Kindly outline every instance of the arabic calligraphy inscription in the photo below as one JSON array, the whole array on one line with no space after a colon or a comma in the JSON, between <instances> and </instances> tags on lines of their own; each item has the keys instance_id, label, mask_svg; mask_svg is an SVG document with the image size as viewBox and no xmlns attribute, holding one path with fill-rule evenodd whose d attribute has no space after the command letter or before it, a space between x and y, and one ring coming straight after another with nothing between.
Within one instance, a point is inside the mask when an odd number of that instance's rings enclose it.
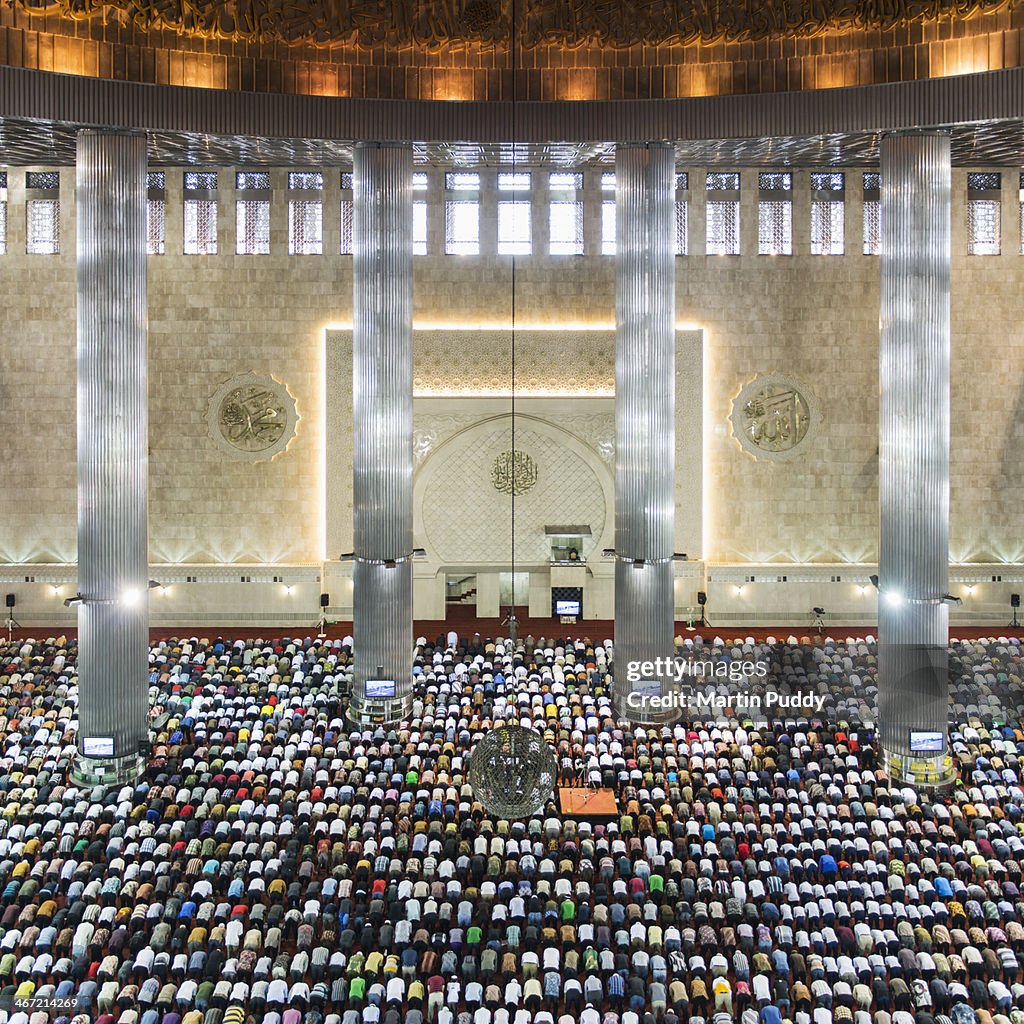
<instances>
[{"instance_id":1,"label":"arabic calligraphy inscription","mask_svg":"<svg viewBox=\"0 0 1024 1024\"><path fill-rule=\"evenodd\" d=\"M285 449L294 435L297 419L294 400L285 386L271 377L251 373L231 379L220 387L211 398L208 414L208 427L212 438L223 450L235 456L253 461L269 459Z\"/></svg>"},{"instance_id":2,"label":"arabic calligraphy inscription","mask_svg":"<svg viewBox=\"0 0 1024 1024\"><path fill-rule=\"evenodd\" d=\"M538 481L538 469L534 460L522 450L503 452L495 458L492 468L491 477L494 488L501 493L510 494L517 496L531 489Z\"/></svg>"},{"instance_id":3,"label":"arabic calligraphy inscription","mask_svg":"<svg viewBox=\"0 0 1024 1024\"><path fill-rule=\"evenodd\" d=\"M731 419L734 435L743 448L758 458L787 458L805 443L815 424L816 416L815 404L804 389L788 378L779 375L759 376L744 387L734 401Z\"/></svg>"}]
</instances>

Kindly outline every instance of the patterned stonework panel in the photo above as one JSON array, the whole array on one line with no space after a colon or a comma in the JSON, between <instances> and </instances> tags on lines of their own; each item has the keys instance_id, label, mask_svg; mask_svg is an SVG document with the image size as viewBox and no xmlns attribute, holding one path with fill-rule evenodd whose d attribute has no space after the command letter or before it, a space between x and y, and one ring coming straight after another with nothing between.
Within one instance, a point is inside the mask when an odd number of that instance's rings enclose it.
<instances>
[{"instance_id":1,"label":"patterned stonework panel","mask_svg":"<svg viewBox=\"0 0 1024 1024\"><path fill-rule=\"evenodd\" d=\"M572 419L572 428L575 433L587 441L595 450L604 462L610 466L614 467L615 451L615 433L614 414L596 414L594 415L575 415Z\"/></svg>"},{"instance_id":2,"label":"patterned stonework panel","mask_svg":"<svg viewBox=\"0 0 1024 1024\"><path fill-rule=\"evenodd\" d=\"M577 330L568 328L564 330L516 330L515 335L515 385L517 395L566 395L609 396L614 394L614 330ZM504 329L433 330L414 330L414 387L416 395L508 395L512 380L512 334Z\"/></svg>"},{"instance_id":3,"label":"patterned stonework panel","mask_svg":"<svg viewBox=\"0 0 1024 1024\"><path fill-rule=\"evenodd\" d=\"M817 404L806 387L783 375L772 374L765 376L759 376L742 388L733 403L731 419L733 434L743 449L759 459L787 459L797 455L814 431L818 423Z\"/></svg>"},{"instance_id":4,"label":"patterned stonework panel","mask_svg":"<svg viewBox=\"0 0 1024 1024\"><path fill-rule=\"evenodd\" d=\"M495 461L511 449L510 419L502 417L484 431L472 430L450 442L421 468L427 476L422 501L422 521L429 551L447 563L508 563L511 557L512 498L494 488L492 476ZM516 560L522 563L546 563L550 556L550 543L543 529L554 522L591 525L591 537L584 541L583 557L595 556L608 513L604 488L595 471L582 455L558 439L557 435L518 424L514 444L536 466L536 484L515 498Z\"/></svg>"},{"instance_id":5,"label":"patterned stonework panel","mask_svg":"<svg viewBox=\"0 0 1024 1024\"><path fill-rule=\"evenodd\" d=\"M478 422L481 417L476 414L449 414L423 413L414 402L414 422L413 441L414 465L417 470L427 457L450 437Z\"/></svg>"},{"instance_id":6,"label":"patterned stonework panel","mask_svg":"<svg viewBox=\"0 0 1024 1024\"><path fill-rule=\"evenodd\" d=\"M208 425L210 436L220 449L233 457L253 462L267 460L284 451L295 434L297 419L295 401L286 386L269 376L249 373L227 380L212 394L208 409Z\"/></svg>"}]
</instances>

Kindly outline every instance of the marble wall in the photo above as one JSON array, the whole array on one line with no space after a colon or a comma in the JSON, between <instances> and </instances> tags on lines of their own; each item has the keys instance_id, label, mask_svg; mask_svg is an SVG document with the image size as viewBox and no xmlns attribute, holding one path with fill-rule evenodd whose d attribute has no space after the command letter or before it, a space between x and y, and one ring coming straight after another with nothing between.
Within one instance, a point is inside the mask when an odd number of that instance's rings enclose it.
<instances>
[{"instance_id":1,"label":"marble wall","mask_svg":"<svg viewBox=\"0 0 1024 1024\"><path fill-rule=\"evenodd\" d=\"M336 432L350 396L327 383L325 331L345 328L351 317L351 257L338 255L338 196L326 192L324 256L287 256L288 211L283 172L274 172L270 256L236 256L233 174L223 169L219 199L219 255L182 256L181 175L168 169L167 254L150 257L151 447L151 553L154 563L315 566L345 550L343 534L328 535L331 511L349 500L344 459L325 465L325 422ZM677 258L677 318L704 351L703 440L691 438L703 457L701 499L694 505L684 477L678 498L691 501L689 546L713 565L738 567L769 564L870 565L877 554L878 258L862 255L859 175L848 171L845 256L810 256L806 171L795 174L793 256L757 256L757 174L744 172L740 228L743 256L703 256L704 191L690 191L688 256ZM74 326L74 175L62 170L61 254L26 256L23 168L9 168L7 250L0 258L0 429L7 457L0 463L0 565L71 563L75 557ZM1017 170L1003 172L1002 255L966 256L966 169L956 169L953 194L951 559L982 564L1024 563L1020 510L1024 505L1023 285ZM443 207L432 203L430 253L415 260L416 378L418 395L439 404L435 415L465 416L465 393L494 396L511 376L510 339L506 327L512 310L512 260L502 256L458 257L442 255ZM614 259L608 256L519 258L515 267L515 316L521 331L515 367L517 391L526 398L608 399L613 381ZM231 456L209 433L210 398L230 379L245 372L273 377L294 401L298 424L286 449L267 461ZM772 372L797 382L817 412L815 430L790 458L755 458L733 437L733 401L747 382ZM599 252L599 172L587 172L587 248ZM700 582L677 588L679 604L688 607ZM693 537L697 507L704 523Z\"/></svg>"}]
</instances>

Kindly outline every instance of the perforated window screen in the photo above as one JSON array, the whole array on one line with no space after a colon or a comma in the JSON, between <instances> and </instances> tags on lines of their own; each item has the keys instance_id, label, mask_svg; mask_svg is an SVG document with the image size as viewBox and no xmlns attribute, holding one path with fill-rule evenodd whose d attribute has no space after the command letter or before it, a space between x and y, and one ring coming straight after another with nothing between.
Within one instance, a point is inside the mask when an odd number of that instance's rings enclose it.
<instances>
[{"instance_id":1,"label":"perforated window screen","mask_svg":"<svg viewBox=\"0 0 1024 1024\"><path fill-rule=\"evenodd\" d=\"M318 200L291 200L289 204L289 253L296 255L320 255L323 250L323 230L322 203Z\"/></svg>"},{"instance_id":2,"label":"perforated window screen","mask_svg":"<svg viewBox=\"0 0 1024 1024\"><path fill-rule=\"evenodd\" d=\"M814 191L840 191L844 190L845 184L845 175L841 172L812 172L810 176L811 189Z\"/></svg>"},{"instance_id":3,"label":"perforated window screen","mask_svg":"<svg viewBox=\"0 0 1024 1024\"><path fill-rule=\"evenodd\" d=\"M688 251L688 203L684 200L678 200L675 204L675 255L686 255Z\"/></svg>"},{"instance_id":4,"label":"perforated window screen","mask_svg":"<svg viewBox=\"0 0 1024 1024\"><path fill-rule=\"evenodd\" d=\"M478 173L462 172L449 172L445 174L445 189L455 191L467 191L478 190L480 183L480 176Z\"/></svg>"},{"instance_id":5,"label":"perforated window screen","mask_svg":"<svg viewBox=\"0 0 1024 1024\"><path fill-rule=\"evenodd\" d=\"M48 171L42 172L34 171L30 171L26 173L25 185L27 189L50 190L54 190L59 188L59 173L54 171Z\"/></svg>"},{"instance_id":6,"label":"perforated window screen","mask_svg":"<svg viewBox=\"0 0 1024 1024\"><path fill-rule=\"evenodd\" d=\"M320 172L289 172L288 179L288 188L291 190L322 190L323 186L323 174Z\"/></svg>"},{"instance_id":7,"label":"perforated window screen","mask_svg":"<svg viewBox=\"0 0 1024 1024\"><path fill-rule=\"evenodd\" d=\"M60 202L56 199L28 199L26 206L26 252L30 254L42 254L51 255L60 253Z\"/></svg>"},{"instance_id":8,"label":"perforated window screen","mask_svg":"<svg viewBox=\"0 0 1024 1024\"><path fill-rule=\"evenodd\" d=\"M247 171L236 173L236 190L271 190L271 181L269 172L263 171Z\"/></svg>"},{"instance_id":9,"label":"perforated window screen","mask_svg":"<svg viewBox=\"0 0 1024 1024\"><path fill-rule=\"evenodd\" d=\"M475 255L479 253L479 203L475 201L447 201L445 207L446 222L445 241L445 254L460 255Z\"/></svg>"},{"instance_id":10,"label":"perforated window screen","mask_svg":"<svg viewBox=\"0 0 1024 1024\"><path fill-rule=\"evenodd\" d=\"M602 255L614 255L616 251L616 205L614 201L604 201L601 206L602 214Z\"/></svg>"},{"instance_id":11,"label":"perforated window screen","mask_svg":"<svg viewBox=\"0 0 1024 1024\"><path fill-rule=\"evenodd\" d=\"M422 201L413 202L413 249L414 255L427 255L428 241L428 212L427 203Z\"/></svg>"},{"instance_id":12,"label":"perforated window screen","mask_svg":"<svg viewBox=\"0 0 1024 1024\"><path fill-rule=\"evenodd\" d=\"M792 255L792 203L788 201L764 200L759 203L758 218L759 238L758 249L759 255Z\"/></svg>"},{"instance_id":13,"label":"perforated window screen","mask_svg":"<svg viewBox=\"0 0 1024 1024\"><path fill-rule=\"evenodd\" d=\"M549 188L553 190L571 189L576 190L583 188L583 176L582 172L552 172L549 177Z\"/></svg>"},{"instance_id":14,"label":"perforated window screen","mask_svg":"<svg viewBox=\"0 0 1024 1024\"><path fill-rule=\"evenodd\" d=\"M706 252L710 255L739 255L739 203L735 201L708 201L706 209Z\"/></svg>"},{"instance_id":15,"label":"perforated window screen","mask_svg":"<svg viewBox=\"0 0 1024 1024\"><path fill-rule=\"evenodd\" d=\"M576 201L555 201L550 204L550 254L555 255L575 255L582 254L584 250L583 203Z\"/></svg>"},{"instance_id":16,"label":"perforated window screen","mask_svg":"<svg viewBox=\"0 0 1024 1024\"><path fill-rule=\"evenodd\" d=\"M344 255L353 255L353 201L344 199L340 203L340 233L339 254Z\"/></svg>"},{"instance_id":17,"label":"perforated window screen","mask_svg":"<svg viewBox=\"0 0 1024 1024\"><path fill-rule=\"evenodd\" d=\"M792 176L790 172L761 172L758 176L758 186L760 190L781 191L792 191Z\"/></svg>"},{"instance_id":18,"label":"perforated window screen","mask_svg":"<svg viewBox=\"0 0 1024 1024\"><path fill-rule=\"evenodd\" d=\"M183 252L188 255L213 255L217 253L217 203L213 200L186 200L183 209Z\"/></svg>"},{"instance_id":19,"label":"perforated window screen","mask_svg":"<svg viewBox=\"0 0 1024 1024\"><path fill-rule=\"evenodd\" d=\"M243 200L236 203L236 252L241 255L264 255L270 253L270 202L263 200Z\"/></svg>"},{"instance_id":20,"label":"perforated window screen","mask_svg":"<svg viewBox=\"0 0 1024 1024\"><path fill-rule=\"evenodd\" d=\"M967 176L967 186L969 191L998 191L1001 187L1001 174L997 172L982 172L980 173L969 173Z\"/></svg>"},{"instance_id":21,"label":"perforated window screen","mask_svg":"<svg viewBox=\"0 0 1024 1024\"><path fill-rule=\"evenodd\" d=\"M811 255L842 255L844 251L844 205L842 201L830 200L826 201L811 201Z\"/></svg>"},{"instance_id":22,"label":"perforated window screen","mask_svg":"<svg viewBox=\"0 0 1024 1024\"><path fill-rule=\"evenodd\" d=\"M707 191L724 191L739 190L740 186L740 176L738 172L709 172L706 177L706 187Z\"/></svg>"},{"instance_id":23,"label":"perforated window screen","mask_svg":"<svg viewBox=\"0 0 1024 1024\"><path fill-rule=\"evenodd\" d=\"M531 227L532 207L529 201L498 202L498 231L497 252L503 255L528 255L531 251Z\"/></svg>"},{"instance_id":24,"label":"perforated window screen","mask_svg":"<svg viewBox=\"0 0 1024 1024\"><path fill-rule=\"evenodd\" d=\"M865 255L880 255L881 243L881 205L879 200L865 200L863 208L863 251Z\"/></svg>"},{"instance_id":25,"label":"perforated window screen","mask_svg":"<svg viewBox=\"0 0 1024 1024\"><path fill-rule=\"evenodd\" d=\"M217 172L185 171L183 177L184 190L191 191L213 190L218 187L218 176Z\"/></svg>"},{"instance_id":26,"label":"perforated window screen","mask_svg":"<svg viewBox=\"0 0 1024 1024\"><path fill-rule=\"evenodd\" d=\"M1001 209L999 200L991 199L969 199L967 205L968 255L999 255L1001 246L1000 231L1000 217Z\"/></svg>"},{"instance_id":27,"label":"perforated window screen","mask_svg":"<svg viewBox=\"0 0 1024 1024\"><path fill-rule=\"evenodd\" d=\"M502 172L498 174L497 182L499 191L524 191L531 189L531 176L530 172Z\"/></svg>"},{"instance_id":28,"label":"perforated window screen","mask_svg":"<svg viewBox=\"0 0 1024 1024\"><path fill-rule=\"evenodd\" d=\"M6 254L7 250L7 204L6 200L7 178L7 171L0 171L0 255Z\"/></svg>"},{"instance_id":29,"label":"perforated window screen","mask_svg":"<svg viewBox=\"0 0 1024 1024\"><path fill-rule=\"evenodd\" d=\"M147 254L152 255L161 255L165 253L165 224L166 204L164 200L151 199L147 200Z\"/></svg>"}]
</instances>

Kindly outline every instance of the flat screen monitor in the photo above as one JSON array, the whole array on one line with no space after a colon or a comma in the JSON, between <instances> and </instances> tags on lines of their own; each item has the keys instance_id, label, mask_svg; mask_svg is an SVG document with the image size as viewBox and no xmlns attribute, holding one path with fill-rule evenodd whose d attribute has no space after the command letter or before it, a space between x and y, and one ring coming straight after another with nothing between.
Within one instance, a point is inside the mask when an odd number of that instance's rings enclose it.
<instances>
[{"instance_id":1,"label":"flat screen monitor","mask_svg":"<svg viewBox=\"0 0 1024 1024\"><path fill-rule=\"evenodd\" d=\"M577 617L581 615L581 602L577 599L556 599L556 616L575 616Z\"/></svg>"},{"instance_id":2,"label":"flat screen monitor","mask_svg":"<svg viewBox=\"0 0 1024 1024\"><path fill-rule=\"evenodd\" d=\"M114 739L111 737L87 737L83 739L82 745L83 755L91 757L114 757Z\"/></svg>"},{"instance_id":3,"label":"flat screen monitor","mask_svg":"<svg viewBox=\"0 0 1024 1024\"><path fill-rule=\"evenodd\" d=\"M642 679L632 684L632 693L642 697L656 697L661 695L661 682L657 679Z\"/></svg>"},{"instance_id":4,"label":"flat screen monitor","mask_svg":"<svg viewBox=\"0 0 1024 1024\"><path fill-rule=\"evenodd\" d=\"M945 748L945 736L943 732L931 731L919 731L911 730L909 744L911 753L942 753Z\"/></svg>"},{"instance_id":5,"label":"flat screen monitor","mask_svg":"<svg viewBox=\"0 0 1024 1024\"><path fill-rule=\"evenodd\" d=\"M365 684L365 694L366 698L392 698L396 696L397 688L395 680L376 679L374 680L367 680Z\"/></svg>"}]
</instances>

